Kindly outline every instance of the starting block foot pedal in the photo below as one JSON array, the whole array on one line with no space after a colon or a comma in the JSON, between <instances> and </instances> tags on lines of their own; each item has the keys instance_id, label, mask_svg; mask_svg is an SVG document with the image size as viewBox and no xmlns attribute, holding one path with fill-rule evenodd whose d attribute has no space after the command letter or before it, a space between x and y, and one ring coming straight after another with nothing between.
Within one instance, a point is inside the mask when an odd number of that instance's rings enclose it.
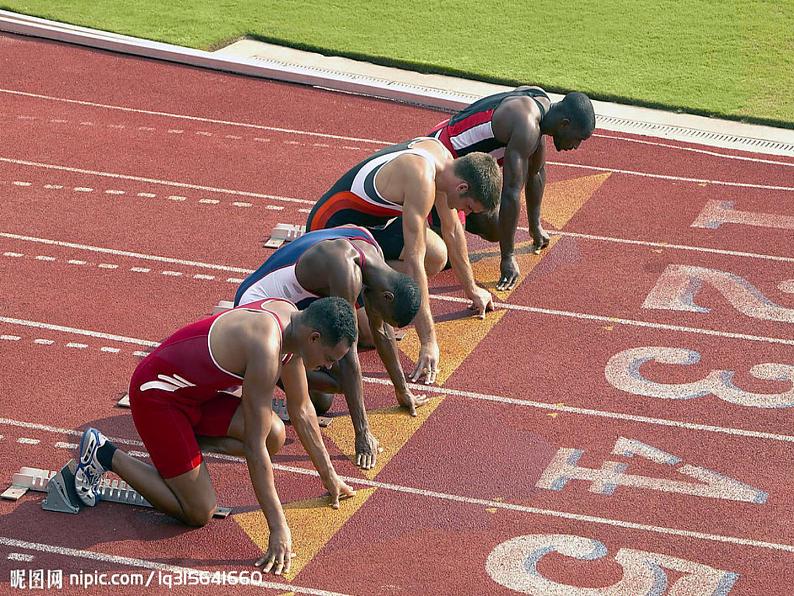
<instances>
[{"instance_id":1,"label":"starting block foot pedal","mask_svg":"<svg viewBox=\"0 0 794 596\"><path fill-rule=\"evenodd\" d=\"M264 245L265 248L277 248L286 242L292 241L303 235L306 231L305 226L296 224L287 224L279 223L272 230L269 238Z\"/></svg>"},{"instance_id":2,"label":"starting block foot pedal","mask_svg":"<svg viewBox=\"0 0 794 596\"><path fill-rule=\"evenodd\" d=\"M213 316L230 309L234 308L234 303L231 301L221 300L213 309L212 314Z\"/></svg>"},{"instance_id":3,"label":"starting block foot pedal","mask_svg":"<svg viewBox=\"0 0 794 596\"><path fill-rule=\"evenodd\" d=\"M82 505L75 489L74 475L76 470L76 464L74 460L70 460L67 464L48 481L46 487L47 496L42 502L42 506L43 510L75 514L79 513Z\"/></svg>"},{"instance_id":4,"label":"starting block foot pedal","mask_svg":"<svg viewBox=\"0 0 794 596\"><path fill-rule=\"evenodd\" d=\"M129 394L125 393L121 399L117 402L117 407L126 408L130 408L130 401Z\"/></svg>"}]
</instances>

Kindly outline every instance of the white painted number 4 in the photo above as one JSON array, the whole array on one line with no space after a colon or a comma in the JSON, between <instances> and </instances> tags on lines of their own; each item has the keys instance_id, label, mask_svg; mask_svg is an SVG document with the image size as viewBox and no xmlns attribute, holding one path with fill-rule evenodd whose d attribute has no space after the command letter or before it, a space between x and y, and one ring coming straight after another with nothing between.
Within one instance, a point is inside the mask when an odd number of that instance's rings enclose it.
<instances>
[{"instance_id":1,"label":"white painted number 4","mask_svg":"<svg viewBox=\"0 0 794 596\"><path fill-rule=\"evenodd\" d=\"M601 588L578 587L556 582L543 576L538 569L539 562L550 552L584 561L598 560L607 555L607 547L598 540L572 535L546 534L536 534L517 537L500 544L492 551L486 562L486 571L493 580L503 586L520 593L550 596L653 596L665 593L671 596L722 596L729 593L738 578L737 574L666 555L625 548L619 549L614 559L623 569L622 579L610 586ZM670 585L667 570L675 571L677 579Z\"/></svg>"},{"instance_id":2,"label":"white painted number 4","mask_svg":"<svg viewBox=\"0 0 794 596\"><path fill-rule=\"evenodd\" d=\"M544 471L536 486L542 488L559 491L571 480L591 481L590 492L611 496L618 486L745 502L759 504L767 502L768 494L732 478L706 468L681 463L681 458L636 440L619 437L612 451L613 455L628 457L638 456L656 463L676 467L676 472L698 482L649 477L626 473L629 464L605 460L599 469L581 467L577 464L584 451L578 449L561 448Z\"/></svg>"}]
</instances>

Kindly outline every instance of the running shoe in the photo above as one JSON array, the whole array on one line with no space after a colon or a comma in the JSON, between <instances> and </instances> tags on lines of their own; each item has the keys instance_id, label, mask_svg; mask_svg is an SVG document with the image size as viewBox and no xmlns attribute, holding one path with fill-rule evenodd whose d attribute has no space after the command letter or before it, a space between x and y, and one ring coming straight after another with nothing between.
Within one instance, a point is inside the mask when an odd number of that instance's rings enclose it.
<instances>
[{"instance_id":1,"label":"running shoe","mask_svg":"<svg viewBox=\"0 0 794 596\"><path fill-rule=\"evenodd\" d=\"M79 457L75 475L75 489L78 496L84 504L94 507L100 499L97 493L100 483L106 471L97 458L98 449L105 444L106 439L102 433L94 428L89 428L84 432L79 445Z\"/></svg>"}]
</instances>

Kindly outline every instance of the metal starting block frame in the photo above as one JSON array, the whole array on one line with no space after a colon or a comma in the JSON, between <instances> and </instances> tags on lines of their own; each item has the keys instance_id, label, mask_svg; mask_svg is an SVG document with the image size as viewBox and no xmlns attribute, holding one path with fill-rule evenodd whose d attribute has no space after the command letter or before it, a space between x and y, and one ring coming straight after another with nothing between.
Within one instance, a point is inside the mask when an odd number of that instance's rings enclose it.
<instances>
[{"instance_id":1,"label":"metal starting block frame","mask_svg":"<svg viewBox=\"0 0 794 596\"><path fill-rule=\"evenodd\" d=\"M57 472L31 467L22 467L12 478L12 485L2 494L3 498L17 500L29 490L48 493L41 505L44 510L76 514L85 506L79 498L75 489L74 476L77 464L73 458ZM106 480L101 483L97 493L101 500L111 502L150 508L154 507L143 496L121 480ZM230 508L218 506L213 516L217 518L226 518L231 512Z\"/></svg>"},{"instance_id":2,"label":"metal starting block frame","mask_svg":"<svg viewBox=\"0 0 794 596\"><path fill-rule=\"evenodd\" d=\"M289 224L279 223L272 230L269 238L264 245L265 248L278 248L283 244L294 240L303 235L306 231L305 226L297 224Z\"/></svg>"}]
</instances>

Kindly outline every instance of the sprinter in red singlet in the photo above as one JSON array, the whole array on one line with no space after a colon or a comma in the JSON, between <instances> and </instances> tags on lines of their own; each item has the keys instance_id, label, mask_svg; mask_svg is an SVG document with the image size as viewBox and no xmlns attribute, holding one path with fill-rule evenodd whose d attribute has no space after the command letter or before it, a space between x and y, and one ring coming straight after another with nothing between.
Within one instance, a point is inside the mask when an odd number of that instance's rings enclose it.
<instances>
[{"instance_id":1,"label":"sprinter in red singlet","mask_svg":"<svg viewBox=\"0 0 794 596\"><path fill-rule=\"evenodd\" d=\"M289 570L292 550L291 535L274 484L274 475L270 457L280 449L285 439L284 425L270 408L278 377L283 381L291 421L331 497L331 505L338 509L340 497L350 496L355 492L338 477L327 453L308 394L306 370L334 364L348 352L357 337L354 309L343 298L321 298L302 311L286 300L271 299L254 302L187 325L172 335L141 361L132 376L129 392L133 421L149 453L153 466L116 449L97 429L86 429L80 444L74 485L80 499L90 507L97 503L96 491L105 472L114 471L157 509L191 526L205 526L216 508L216 496L200 448L245 457L254 490L270 529L268 550L255 564L277 574ZM228 390L242 385L242 398L230 394Z\"/></svg>"}]
</instances>

